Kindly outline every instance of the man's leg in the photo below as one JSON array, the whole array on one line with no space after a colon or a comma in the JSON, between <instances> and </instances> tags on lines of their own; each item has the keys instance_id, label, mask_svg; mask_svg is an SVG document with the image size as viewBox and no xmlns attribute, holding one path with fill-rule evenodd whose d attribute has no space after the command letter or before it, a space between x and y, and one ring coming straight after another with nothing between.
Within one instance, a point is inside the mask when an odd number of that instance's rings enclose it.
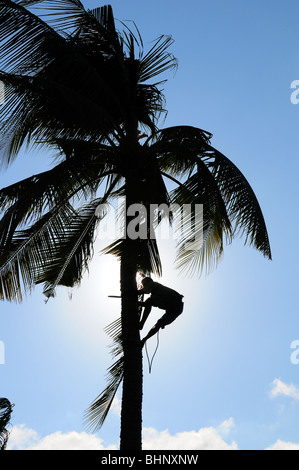
<instances>
[{"instance_id":1,"label":"man's leg","mask_svg":"<svg viewBox=\"0 0 299 470\"><path fill-rule=\"evenodd\" d=\"M157 322L148 333L141 341L141 347L143 348L144 345L146 341L157 333L162 327L163 330L165 326L169 324L174 320L169 317L169 313L167 311Z\"/></svg>"},{"instance_id":2,"label":"man's leg","mask_svg":"<svg viewBox=\"0 0 299 470\"><path fill-rule=\"evenodd\" d=\"M156 324L141 341L141 347L143 348L144 345L146 341L157 333L161 328L164 329L166 325L170 324L182 313L183 309L183 304L178 306L179 307L175 309L170 311L168 309L165 313L158 321Z\"/></svg>"},{"instance_id":3,"label":"man's leg","mask_svg":"<svg viewBox=\"0 0 299 470\"><path fill-rule=\"evenodd\" d=\"M140 331L142 329L151 311L152 307L151 301L149 297L143 304L144 304L144 308L141 320L140 319L139 327Z\"/></svg>"},{"instance_id":4,"label":"man's leg","mask_svg":"<svg viewBox=\"0 0 299 470\"><path fill-rule=\"evenodd\" d=\"M142 349L145 343L148 339L156 334L159 330L161 328L159 324L157 323L148 333L141 341L141 345Z\"/></svg>"}]
</instances>

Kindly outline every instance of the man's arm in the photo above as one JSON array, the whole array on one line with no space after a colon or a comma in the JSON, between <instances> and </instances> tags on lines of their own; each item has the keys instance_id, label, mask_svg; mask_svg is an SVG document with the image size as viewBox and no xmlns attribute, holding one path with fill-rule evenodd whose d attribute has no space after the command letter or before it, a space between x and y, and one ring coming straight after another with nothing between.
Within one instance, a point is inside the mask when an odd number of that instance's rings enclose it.
<instances>
[{"instance_id":1,"label":"man's arm","mask_svg":"<svg viewBox=\"0 0 299 470\"><path fill-rule=\"evenodd\" d=\"M144 287L142 289L138 289L137 291L138 295L146 294L150 294L150 291Z\"/></svg>"}]
</instances>

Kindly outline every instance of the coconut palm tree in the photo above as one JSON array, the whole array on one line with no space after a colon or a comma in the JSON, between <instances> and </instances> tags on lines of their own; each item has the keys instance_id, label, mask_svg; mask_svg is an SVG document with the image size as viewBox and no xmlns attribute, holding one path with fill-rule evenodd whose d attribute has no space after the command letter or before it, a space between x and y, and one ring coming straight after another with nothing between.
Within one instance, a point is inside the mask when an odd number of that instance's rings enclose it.
<instances>
[{"instance_id":1,"label":"coconut palm tree","mask_svg":"<svg viewBox=\"0 0 299 470\"><path fill-rule=\"evenodd\" d=\"M12 412L13 406L8 399L4 398L0 398L0 450L5 450L8 440L9 436L9 432L7 429L7 427L10 421Z\"/></svg>"},{"instance_id":2,"label":"coconut palm tree","mask_svg":"<svg viewBox=\"0 0 299 470\"><path fill-rule=\"evenodd\" d=\"M114 254L120 261L121 317L107 329L115 341L114 353L117 359L109 370L111 380L104 391L89 408L87 416L96 429L103 423L118 387L122 382L122 400L120 448L124 450L141 450L142 354L140 343L137 274L161 276L162 268L154 230L163 219L181 221L181 237L178 241L177 267L193 272L212 267L220 258L225 240L229 242L240 230L247 241L265 256L271 258L268 236L261 209L250 185L235 165L211 145L212 134L190 126L159 128L160 117L164 112L165 102L158 76L176 67L176 61L169 49L173 42L171 38L162 36L155 41L149 51L145 51L138 29L131 30L121 22L122 32L116 30L112 9L109 5L89 11L77 0L56 0L52 2L30 0L0 1L0 79L5 83L5 102L1 109L0 154L2 165L9 165L24 146L50 149L55 159L51 169L8 186L0 191L0 299L20 301L35 285L43 283L46 298L53 296L58 285L72 287L79 284L92 257L97 227L105 215L107 206L116 198L124 198L123 215L124 233L107 247L105 252ZM197 224L196 209L199 205L204 208L202 221ZM187 215L180 210L184 205L192 208ZM135 208L144 210L137 220Z\"/></svg>"}]
</instances>

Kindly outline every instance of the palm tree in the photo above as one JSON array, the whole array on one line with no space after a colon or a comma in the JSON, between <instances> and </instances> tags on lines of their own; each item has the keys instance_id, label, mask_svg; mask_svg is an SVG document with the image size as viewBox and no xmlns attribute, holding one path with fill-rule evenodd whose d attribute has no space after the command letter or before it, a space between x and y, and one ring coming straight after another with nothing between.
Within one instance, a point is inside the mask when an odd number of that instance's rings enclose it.
<instances>
[{"instance_id":1,"label":"palm tree","mask_svg":"<svg viewBox=\"0 0 299 470\"><path fill-rule=\"evenodd\" d=\"M24 145L50 149L55 157L53 168L8 186L0 191L0 299L19 301L36 285L42 282L47 299L54 295L57 286L74 286L79 284L92 257L97 227L112 199L122 197L125 202L123 210L124 234L104 250L117 256L120 262L121 300L121 317L107 328L115 342L114 354L118 358L109 370L111 382L89 408L87 416L94 428L102 426L118 387L122 383L122 402L120 446L121 450L141 450L142 354L140 343L137 274L161 276L162 268L154 230L163 219L181 220L182 236L178 243L177 266L193 273L216 264L223 250L224 241L229 242L240 230L247 241L265 256L271 258L268 236L261 209L250 185L235 165L211 145L212 134L198 128L183 126L159 129L159 120L164 111L165 101L157 76L176 67L176 61L169 49L173 42L171 37L161 36L146 53L139 32L130 30L123 22L121 32L116 30L112 9L109 5L89 11L77 0L54 0L47 11L48 1L23 0L0 2L0 78L5 84L5 102L1 110L1 126L0 153L3 166L10 164ZM202 222L196 226L196 205L204 206ZM136 222L135 203L144 208L144 215ZM141 232L146 236L131 237L132 223ZM189 203L192 211L186 216L180 209ZM43 7L38 16L34 13L34 6ZM151 208L159 206L152 218ZM169 190L168 180L174 189Z\"/></svg>"},{"instance_id":2,"label":"palm tree","mask_svg":"<svg viewBox=\"0 0 299 470\"><path fill-rule=\"evenodd\" d=\"M0 450L5 450L9 436L9 432L7 429L7 425L9 424L11 417L13 406L8 399L4 398L0 398Z\"/></svg>"}]
</instances>

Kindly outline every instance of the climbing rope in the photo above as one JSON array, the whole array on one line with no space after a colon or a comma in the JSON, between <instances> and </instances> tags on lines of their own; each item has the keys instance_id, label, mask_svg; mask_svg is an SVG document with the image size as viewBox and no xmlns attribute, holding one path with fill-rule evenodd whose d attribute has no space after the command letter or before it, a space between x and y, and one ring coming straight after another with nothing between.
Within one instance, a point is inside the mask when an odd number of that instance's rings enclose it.
<instances>
[{"instance_id":1,"label":"climbing rope","mask_svg":"<svg viewBox=\"0 0 299 470\"><path fill-rule=\"evenodd\" d=\"M146 343L145 341L145 346L146 354L148 362L149 369L149 373L151 373L153 361L159 346L159 329L156 335L157 337L157 344L155 350L151 359L150 361L149 356Z\"/></svg>"}]
</instances>

